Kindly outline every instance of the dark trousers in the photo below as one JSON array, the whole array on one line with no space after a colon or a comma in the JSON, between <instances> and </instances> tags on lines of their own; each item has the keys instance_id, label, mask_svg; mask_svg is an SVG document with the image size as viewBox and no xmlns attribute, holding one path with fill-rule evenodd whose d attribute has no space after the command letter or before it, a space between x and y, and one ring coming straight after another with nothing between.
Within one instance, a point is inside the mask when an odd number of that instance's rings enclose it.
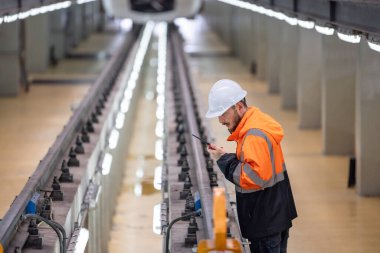
<instances>
[{"instance_id":1,"label":"dark trousers","mask_svg":"<svg viewBox=\"0 0 380 253\"><path fill-rule=\"evenodd\" d=\"M251 253L286 253L287 251L287 243L289 235L289 229L285 230L280 233L265 237L252 239L251 242L250 247Z\"/></svg>"}]
</instances>

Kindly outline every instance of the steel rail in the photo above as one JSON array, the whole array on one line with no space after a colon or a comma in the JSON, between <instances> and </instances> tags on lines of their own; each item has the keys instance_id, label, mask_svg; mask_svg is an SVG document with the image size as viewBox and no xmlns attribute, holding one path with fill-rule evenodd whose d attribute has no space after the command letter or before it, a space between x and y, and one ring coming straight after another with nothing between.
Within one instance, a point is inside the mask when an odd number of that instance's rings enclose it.
<instances>
[{"instance_id":1,"label":"steel rail","mask_svg":"<svg viewBox=\"0 0 380 253\"><path fill-rule=\"evenodd\" d=\"M172 29L170 39L173 50L173 60L175 60L175 66L177 67L179 84L183 95L183 102L186 112L186 117L188 129L190 133L200 136L198 127L196 122L196 118L194 108L190 96L189 88L191 85L187 67L186 69L185 61L186 61L181 40L182 40L178 32ZM191 144L193 151L196 175L198 183L198 188L200 196L202 208L202 215L205 227L205 233L208 238L213 238L213 230L212 221L213 217L212 210L212 190L209 183L209 177L206 169L206 165L201 144L198 140L191 138Z\"/></svg>"},{"instance_id":2,"label":"steel rail","mask_svg":"<svg viewBox=\"0 0 380 253\"><path fill-rule=\"evenodd\" d=\"M80 104L53 144L49 149L47 153L36 169L28 180L21 192L16 198L3 218L0 223L0 242L4 249L8 246L10 242L17 230L18 226L21 222L21 218L27 204L35 192L39 189L43 189L48 180L59 166L64 156L68 151L73 141L86 123L99 100L107 90L111 88L131 48L136 37L134 33L124 37L123 42L113 55L104 69L89 90L89 91Z\"/></svg>"}]
</instances>

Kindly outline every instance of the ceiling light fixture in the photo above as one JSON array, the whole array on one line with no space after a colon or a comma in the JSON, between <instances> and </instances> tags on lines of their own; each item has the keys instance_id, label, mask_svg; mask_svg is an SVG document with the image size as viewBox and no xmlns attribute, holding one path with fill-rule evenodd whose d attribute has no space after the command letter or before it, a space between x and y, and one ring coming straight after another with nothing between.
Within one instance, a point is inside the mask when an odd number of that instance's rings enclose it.
<instances>
[{"instance_id":1,"label":"ceiling light fixture","mask_svg":"<svg viewBox=\"0 0 380 253\"><path fill-rule=\"evenodd\" d=\"M376 36L369 35L368 38L367 42L370 48L375 51L380 52L380 37Z\"/></svg>"},{"instance_id":2,"label":"ceiling light fixture","mask_svg":"<svg viewBox=\"0 0 380 253\"><path fill-rule=\"evenodd\" d=\"M334 34L334 28L330 27L324 26L315 25L315 27L316 31L324 35L328 35L329 36Z\"/></svg>"},{"instance_id":3,"label":"ceiling light fixture","mask_svg":"<svg viewBox=\"0 0 380 253\"><path fill-rule=\"evenodd\" d=\"M309 20L302 20L298 19L297 22L300 27L307 29L313 29L314 27L314 22Z\"/></svg>"},{"instance_id":4,"label":"ceiling light fixture","mask_svg":"<svg viewBox=\"0 0 380 253\"><path fill-rule=\"evenodd\" d=\"M337 31L337 34L339 38L340 39L346 42L353 43L359 43L361 39L360 35L356 34L348 34Z\"/></svg>"}]
</instances>

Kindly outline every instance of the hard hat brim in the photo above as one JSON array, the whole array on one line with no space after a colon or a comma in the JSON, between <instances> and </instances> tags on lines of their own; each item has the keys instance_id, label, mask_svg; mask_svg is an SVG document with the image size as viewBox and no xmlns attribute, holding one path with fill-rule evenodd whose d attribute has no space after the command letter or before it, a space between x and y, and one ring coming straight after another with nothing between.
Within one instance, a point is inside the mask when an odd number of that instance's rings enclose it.
<instances>
[{"instance_id":1,"label":"hard hat brim","mask_svg":"<svg viewBox=\"0 0 380 253\"><path fill-rule=\"evenodd\" d=\"M221 116L224 112L212 112L208 111L205 116L207 118L213 118Z\"/></svg>"}]
</instances>

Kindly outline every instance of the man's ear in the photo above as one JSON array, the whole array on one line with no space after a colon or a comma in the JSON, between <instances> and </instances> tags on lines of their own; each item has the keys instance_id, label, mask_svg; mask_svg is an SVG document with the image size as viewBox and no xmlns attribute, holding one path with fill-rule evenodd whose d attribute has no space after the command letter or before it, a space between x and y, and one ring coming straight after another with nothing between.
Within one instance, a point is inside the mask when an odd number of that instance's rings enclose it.
<instances>
[{"instance_id":1,"label":"man's ear","mask_svg":"<svg viewBox=\"0 0 380 253\"><path fill-rule=\"evenodd\" d=\"M246 108L242 102L239 102L236 104L237 110L238 111L240 116L242 116L244 113Z\"/></svg>"},{"instance_id":2,"label":"man's ear","mask_svg":"<svg viewBox=\"0 0 380 253\"><path fill-rule=\"evenodd\" d=\"M235 105L237 105L239 111L241 111L244 107L243 103L241 102L239 102Z\"/></svg>"}]
</instances>

